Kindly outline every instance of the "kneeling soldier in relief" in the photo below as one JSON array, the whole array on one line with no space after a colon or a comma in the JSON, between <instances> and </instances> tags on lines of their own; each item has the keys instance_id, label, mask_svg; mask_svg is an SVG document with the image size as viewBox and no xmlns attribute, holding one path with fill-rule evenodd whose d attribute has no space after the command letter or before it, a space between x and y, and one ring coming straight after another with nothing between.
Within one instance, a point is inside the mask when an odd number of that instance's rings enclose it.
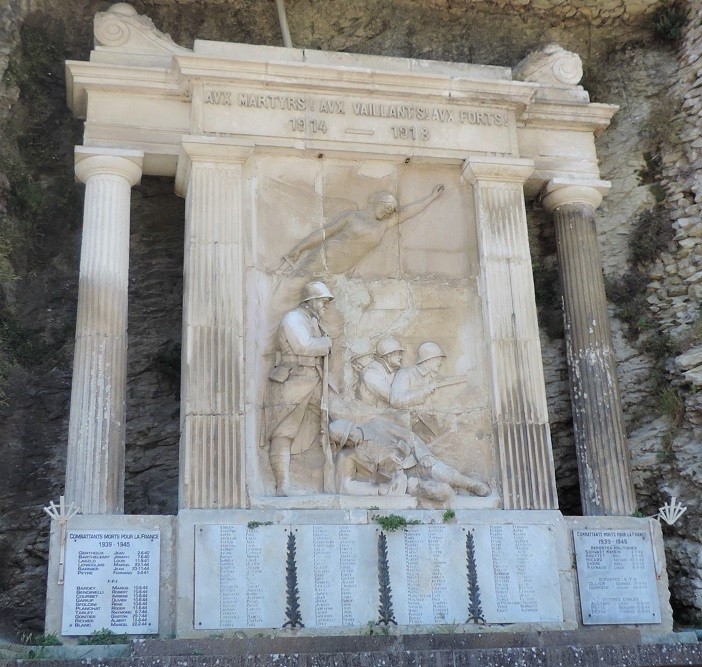
<instances>
[{"instance_id":1,"label":"kneeling soldier in relief","mask_svg":"<svg viewBox=\"0 0 702 667\"><path fill-rule=\"evenodd\" d=\"M330 438L337 451L336 471L338 492L350 495L410 495L440 502L449 501L456 490L483 497L490 494L490 486L476 478L463 474L436 458L422 440L411 431L386 420L376 418L360 425L345 419L334 420L329 427Z\"/></svg>"}]
</instances>

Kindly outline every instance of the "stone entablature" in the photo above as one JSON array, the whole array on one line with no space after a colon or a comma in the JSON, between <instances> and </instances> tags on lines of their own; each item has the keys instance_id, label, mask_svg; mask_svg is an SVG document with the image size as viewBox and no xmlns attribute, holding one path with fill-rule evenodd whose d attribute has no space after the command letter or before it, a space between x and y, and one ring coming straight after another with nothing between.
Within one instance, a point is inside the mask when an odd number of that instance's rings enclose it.
<instances>
[{"instance_id":1,"label":"stone entablature","mask_svg":"<svg viewBox=\"0 0 702 667\"><path fill-rule=\"evenodd\" d=\"M98 26L108 25L122 36L118 46L96 46L89 63L67 61L69 107L85 121L84 145L129 147L145 151L144 173L148 175L175 175L182 135L228 138L253 145L322 152L347 151L405 159L463 162L468 154L518 157L534 160L534 171L524 186L528 197L535 196L549 179L567 173L590 179L600 178L593 135L607 126L616 106L590 103L587 93L580 86L554 83L514 81L509 68L226 43L196 40L192 52L172 44L152 27L135 19L120 3L96 18Z\"/></svg>"}]
</instances>

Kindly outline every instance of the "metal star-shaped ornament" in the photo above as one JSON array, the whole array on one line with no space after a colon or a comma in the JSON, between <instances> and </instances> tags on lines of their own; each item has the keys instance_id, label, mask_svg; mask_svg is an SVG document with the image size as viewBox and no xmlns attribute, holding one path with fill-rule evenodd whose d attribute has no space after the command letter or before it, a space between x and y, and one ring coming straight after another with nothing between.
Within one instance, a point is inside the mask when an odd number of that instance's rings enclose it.
<instances>
[{"instance_id":1,"label":"metal star-shaped ornament","mask_svg":"<svg viewBox=\"0 0 702 667\"><path fill-rule=\"evenodd\" d=\"M59 570L57 583L62 586L64 582L65 562L65 549L67 537L67 526L69 519L80 511L80 507L72 501L66 509L64 496L60 496L58 508L52 500L48 506L43 508L44 511L52 520L57 522L60 528Z\"/></svg>"},{"instance_id":2,"label":"metal star-shaped ornament","mask_svg":"<svg viewBox=\"0 0 702 667\"><path fill-rule=\"evenodd\" d=\"M670 504L666 503L660 508L656 518L660 521L661 519L669 525L673 525L684 513L688 508L677 502L675 497L671 497Z\"/></svg>"}]
</instances>

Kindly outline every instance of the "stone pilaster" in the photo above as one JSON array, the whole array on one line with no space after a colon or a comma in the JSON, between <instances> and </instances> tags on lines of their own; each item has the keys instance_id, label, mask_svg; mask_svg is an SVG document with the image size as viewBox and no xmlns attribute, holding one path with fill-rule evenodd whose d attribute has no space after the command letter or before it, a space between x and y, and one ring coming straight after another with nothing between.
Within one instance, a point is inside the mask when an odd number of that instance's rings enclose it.
<instances>
[{"instance_id":1,"label":"stone pilaster","mask_svg":"<svg viewBox=\"0 0 702 667\"><path fill-rule=\"evenodd\" d=\"M243 417L242 385L243 381L243 319L242 200L242 165L252 149L235 147L222 151L217 146L192 140L186 142L180 160L176 186L185 190L186 201L185 226L183 332L182 352L180 475L180 508L233 508L245 505L245 491L243 482L244 458L242 437Z\"/></svg>"},{"instance_id":2,"label":"stone pilaster","mask_svg":"<svg viewBox=\"0 0 702 667\"><path fill-rule=\"evenodd\" d=\"M637 507L632 483L613 350L595 221L595 210L602 200L601 190L607 190L608 184L603 182L581 184L553 179L544 189L543 206L553 214L556 227L558 256L563 290L567 355L570 377L572 407L583 513L587 515L630 515Z\"/></svg>"},{"instance_id":3,"label":"stone pilaster","mask_svg":"<svg viewBox=\"0 0 702 667\"><path fill-rule=\"evenodd\" d=\"M130 204L131 187L140 180L143 153L139 151L78 147L76 151L76 177L85 184L85 193L76 334L70 414L65 496L68 502L75 501L85 514L123 513L127 342L127 316Z\"/></svg>"},{"instance_id":4,"label":"stone pilaster","mask_svg":"<svg viewBox=\"0 0 702 667\"><path fill-rule=\"evenodd\" d=\"M500 482L505 509L556 509L557 500L534 291L522 184L533 170L532 161L507 158L472 158L466 161L464 176L473 187L478 234L484 316L492 379L493 433L499 455Z\"/></svg>"}]
</instances>

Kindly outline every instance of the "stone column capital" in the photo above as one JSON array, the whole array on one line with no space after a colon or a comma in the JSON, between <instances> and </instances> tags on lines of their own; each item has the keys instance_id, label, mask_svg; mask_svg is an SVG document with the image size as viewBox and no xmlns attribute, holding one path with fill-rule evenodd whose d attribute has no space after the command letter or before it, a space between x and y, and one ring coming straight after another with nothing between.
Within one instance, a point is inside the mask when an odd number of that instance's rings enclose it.
<instances>
[{"instance_id":1,"label":"stone column capital","mask_svg":"<svg viewBox=\"0 0 702 667\"><path fill-rule=\"evenodd\" d=\"M143 151L97 147L91 147L77 146L75 150L75 173L78 180L85 183L90 176L109 174L121 176L127 180L131 186L137 185L141 178L144 155Z\"/></svg>"},{"instance_id":2,"label":"stone column capital","mask_svg":"<svg viewBox=\"0 0 702 667\"><path fill-rule=\"evenodd\" d=\"M604 195L611 187L610 182L596 179L576 179L563 177L551 179L544 187L541 194L542 204L546 211L551 213L561 206L572 204L587 204L596 210L601 203Z\"/></svg>"},{"instance_id":3,"label":"stone column capital","mask_svg":"<svg viewBox=\"0 0 702 667\"><path fill-rule=\"evenodd\" d=\"M505 157L493 157L481 156L479 157L468 157L464 162L462 173L466 181L471 184L486 182L511 183L523 184L534 170L534 162L528 159Z\"/></svg>"},{"instance_id":4,"label":"stone column capital","mask_svg":"<svg viewBox=\"0 0 702 667\"><path fill-rule=\"evenodd\" d=\"M243 164L254 151L254 145L250 143L243 143L239 140L229 138L213 137L197 137L185 136L182 141L180 154L178 160L175 179L175 191L178 196L185 196L188 180L193 163L206 162L226 164Z\"/></svg>"}]
</instances>

